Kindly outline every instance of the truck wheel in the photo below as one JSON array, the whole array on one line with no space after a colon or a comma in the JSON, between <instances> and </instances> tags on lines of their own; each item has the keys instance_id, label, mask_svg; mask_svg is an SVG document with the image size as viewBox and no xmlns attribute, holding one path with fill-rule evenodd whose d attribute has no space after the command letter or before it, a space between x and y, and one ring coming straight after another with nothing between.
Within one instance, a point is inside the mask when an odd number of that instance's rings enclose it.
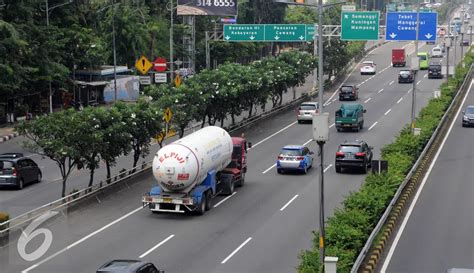
<instances>
[{"instance_id":1,"label":"truck wheel","mask_svg":"<svg viewBox=\"0 0 474 273\"><path fill-rule=\"evenodd\" d=\"M200 205L199 203L196 211L196 213L199 215L204 215L206 210L207 197L207 193L208 192L204 193L201 199Z\"/></svg>"},{"instance_id":2,"label":"truck wheel","mask_svg":"<svg viewBox=\"0 0 474 273\"><path fill-rule=\"evenodd\" d=\"M245 181L245 173L243 172L241 173L241 177L240 181L235 185L238 187L242 187L244 185Z\"/></svg>"},{"instance_id":3,"label":"truck wheel","mask_svg":"<svg viewBox=\"0 0 474 273\"><path fill-rule=\"evenodd\" d=\"M205 210L207 211L211 210L212 206L212 195L210 190L208 190L205 195L206 195Z\"/></svg>"}]
</instances>

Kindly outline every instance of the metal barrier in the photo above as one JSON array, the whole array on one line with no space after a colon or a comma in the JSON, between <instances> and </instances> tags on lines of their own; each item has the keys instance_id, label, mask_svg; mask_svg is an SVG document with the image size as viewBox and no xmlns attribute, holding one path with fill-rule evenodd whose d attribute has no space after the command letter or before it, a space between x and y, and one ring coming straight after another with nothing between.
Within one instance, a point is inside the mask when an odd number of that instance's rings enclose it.
<instances>
[{"instance_id":1,"label":"metal barrier","mask_svg":"<svg viewBox=\"0 0 474 273\"><path fill-rule=\"evenodd\" d=\"M449 123L454 117L455 112L461 101L460 96L466 92L473 77L473 70L474 64L472 64L461 86L452 101L429 140L422 152L400 186L374 229L369 237L351 269L351 273L355 273L360 271L367 272L372 272L376 267L378 260L382 254L385 243L392 231L383 234L386 238L380 247L376 247L374 254L367 256L372 247L375 239L380 233L387 222L390 215L395 214L395 219L390 219L389 227L394 228L400 214L403 206L397 207L397 204L400 200L404 205L408 200L412 192L414 191L418 181L428 166L427 162L431 161L433 152L438 148L435 142L439 142L446 132ZM367 257L373 257L373 262L367 261L367 268L360 268Z\"/></svg>"},{"instance_id":2,"label":"metal barrier","mask_svg":"<svg viewBox=\"0 0 474 273\"><path fill-rule=\"evenodd\" d=\"M0 238L8 233L15 228L19 228L24 225L43 214L47 212L61 209L76 203L81 200L94 195L111 187L121 183L150 169L151 167L152 161L145 162L140 166L127 170L112 177L113 182L102 181L90 187L78 191L29 211L0 224L7 227L6 229L0 230ZM318 94L318 90L313 90L313 91L287 103L273 108L260 114L244 120L236 126L232 126L227 130L231 132L235 131L270 117L278 113L286 110L298 104L309 97L314 96ZM355 63L373 49L385 43L379 45L375 45L367 49L361 54L353 58L337 76L335 82L325 83L324 88L329 87L340 81L347 71L352 69ZM197 124L185 129L188 130L193 130L201 125ZM124 176L124 173L130 173Z\"/></svg>"}]
</instances>

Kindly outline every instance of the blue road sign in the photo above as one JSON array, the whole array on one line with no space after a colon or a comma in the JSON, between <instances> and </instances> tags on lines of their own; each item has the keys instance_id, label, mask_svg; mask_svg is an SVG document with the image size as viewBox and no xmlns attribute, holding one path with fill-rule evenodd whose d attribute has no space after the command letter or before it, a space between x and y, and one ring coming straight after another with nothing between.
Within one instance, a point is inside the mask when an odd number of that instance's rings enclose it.
<instances>
[{"instance_id":1,"label":"blue road sign","mask_svg":"<svg viewBox=\"0 0 474 273\"><path fill-rule=\"evenodd\" d=\"M416 40L416 26L417 16L416 12L388 12L386 22L386 40L399 41L412 41ZM437 12L419 12L419 31L418 40L423 41L436 41L437 17Z\"/></svg>"}]
</instances>

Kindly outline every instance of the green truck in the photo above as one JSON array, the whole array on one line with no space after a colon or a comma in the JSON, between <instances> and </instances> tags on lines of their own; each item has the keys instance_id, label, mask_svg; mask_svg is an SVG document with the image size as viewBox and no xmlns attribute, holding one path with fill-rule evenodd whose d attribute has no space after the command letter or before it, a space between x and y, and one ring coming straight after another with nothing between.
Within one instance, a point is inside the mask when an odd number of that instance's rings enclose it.
<instances>
[{"instance_id":1,"label":"green truck","mask_svg":"<svg viewBox=\"0 0 474 273\"><path fill-rule=\"evenodd\" d=\"M361 104L357 103L353 103L349 104L342 104L339 110L335 111L335 125L338 132L344 129L352 129L358 131L362 129L364 124L364 119L363 115L366 111Z\"/></svg>"}]
</instances>

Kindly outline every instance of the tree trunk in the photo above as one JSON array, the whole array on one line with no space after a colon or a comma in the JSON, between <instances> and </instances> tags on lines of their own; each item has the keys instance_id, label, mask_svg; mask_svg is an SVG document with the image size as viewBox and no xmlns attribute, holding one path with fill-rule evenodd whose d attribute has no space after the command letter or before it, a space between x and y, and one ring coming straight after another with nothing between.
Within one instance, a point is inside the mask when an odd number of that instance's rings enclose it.
<instances>
[{"instance_id":1,"label":"tree trunk","mask_svg":"<svg viewBox=\"0 0 474 273\"><path fill-rule=\"evenodd\" d=\"M282 105L283 93L283 91L280 91L279 98L278 106L279 104L279 106Z\"/></svg>"},{"instance_id":2,"label":"tree trunk","mask_svg":"<svg viewBox=\"0 0 474 273\"><path fill-rule=\"evenodd\" d=\"M135 166L136 168L140 155L141 151L138 147L137 149L134 149L134 155L133 168L132 172L135 172Z\"/></svg>"},{"instance_id":3,"label":"tree trunk","mask_svg":"<svg viewBox=\"0 0 474 273\"><path fill-rule=\"evenodd\" d=\"M273 95L272 97L272 101L273 107L272 105L273 108L276 107L276 106L278 102L278 96L277 95Z\"/></svg>"},{"instance_id":4,"label":"tree trunk","mask_svg":"<svg viewBox=\"0 0 474 273\"><path fill-rule=\"evenodd\" d=\"M66 196L66 184L67 178L65 177L63 177L62 186L62 192L61 196L64 197Z\"/></svg>"},{"instance_id":5,"label":"tree trunk","mask_svg":"<svg viewBox=\"0 0 474 273\"><path fill-rule=\"evenodd\" d=\"M221 121L220 127L223 128L224 124L224 118L222 118Z\"/></svg>"},{"instance_id":6,"label":"tree trunk","mask_svg":"<svg viewBox=\"0 0 474 273\"><path fill-rule=\"evenodd\" d=\"M90 178L89 182L88 187L91 187L93 184L94 178L95 168L91 168L90 173Z\"/></svg>"},{"instance_id":7,"label":"tree trunk","mask_svg":"<svg viewBox=\"0 0 474 273\"><path fill-rule=\"evenodd\" d=\"M110 184L111 180L111 176L110 163L108 160L105 160L107 172L107 178L106 180L107 184Z\"/></svg>"},{"instance_id":8,"label":"tree trunk","mask_svg":"<svg viewBox=\"0 0 474 273\"><path fill-rule=\"evenodd\" d=\"M181 126L179 130L179 138L182 138L184 135L185 130L185 126Z\"/></svg>"},{"instance_id":9,"label":"tree trunk","mask_svg":"<svg viewBox=\"0 0 474 273\"><path fill-rule=\"evenodd\" d=\"M231 117L232 121L232 125L235 125L235 116L232 112Z\"/></svg>"},{"instance_id":10,"label":"tree trunk","mask_svg":"<svg viewBox=\"0 0 474 273\"><path fill-rule=\"evenodd\" d=\"M213 125L211 119L211 115L208 115L208 125Z\"/></svg>"},{"instance_id":11,"label":"tree trunk","mask_svg":"<svg viewBox=\"0 0 474 273\"><path fill-rule=\"evenodd\" d=\"M206 119L206 115L204 115L203 118L201 126L201 128L203 128L205 124Z\"/></svg>"},{"instance_id":12,"label":"tree trunk","mask_svg":"<svg viewBox=\"0 0 474 273\"><path fill-rule=\"evenodd\" d=\"M249 118L252 116L253 110L253 103L250 104L248 119Z\"/></svg>"}]
</instances>

